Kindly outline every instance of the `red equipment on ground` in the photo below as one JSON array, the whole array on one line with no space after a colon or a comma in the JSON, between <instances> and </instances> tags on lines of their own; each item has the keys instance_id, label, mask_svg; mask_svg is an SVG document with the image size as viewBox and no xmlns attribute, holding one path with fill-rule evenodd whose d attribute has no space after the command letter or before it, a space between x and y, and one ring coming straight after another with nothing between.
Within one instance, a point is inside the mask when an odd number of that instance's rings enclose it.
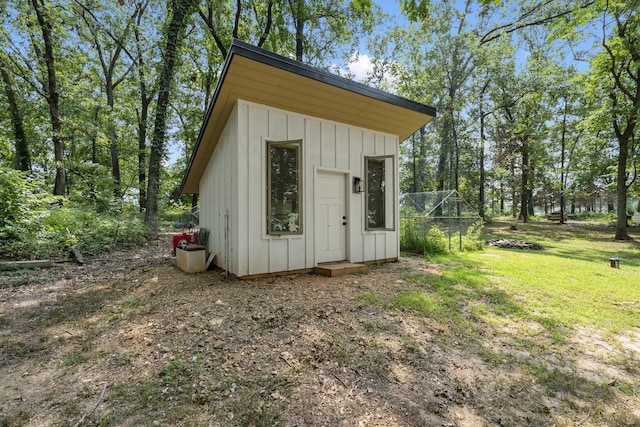
<instances>
[{"instance_id":1,"label":"red equipment on ground","mask_svg":"<svg viewBox=\"0 0 640 427\"><path fill-rule=\"evenodd\" d=\"M172 253L175 254L178 247L183 248L189 244L197 242L197 237L195 233L188 233L186 232L181 234L173 236L173 242Z\"/></svg>"}]
</instances>

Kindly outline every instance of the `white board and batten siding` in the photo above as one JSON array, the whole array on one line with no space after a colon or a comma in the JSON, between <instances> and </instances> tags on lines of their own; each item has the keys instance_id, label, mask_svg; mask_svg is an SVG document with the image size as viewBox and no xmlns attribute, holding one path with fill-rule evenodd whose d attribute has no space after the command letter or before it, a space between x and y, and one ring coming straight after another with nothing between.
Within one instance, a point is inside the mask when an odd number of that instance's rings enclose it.
<instances>
[{"instance_id":1,"label":"white board and batten siding","mask_svg":"<svg viewBox=\"0 0 640 427\"><path fill-rule=\"evenodd\" d=\"M210 229L209 251L218 253L217 264L238 276L256 275L313 268L318 264L314 227L316 197L314 191L318 174L331 173L343 174L345 183L347 227L346 234L346 261L359 262L393 259L399 256L398 211L398 137L336 122L298 114L246 101L239 100L233 110L200 183L200 225ZM266 226L267 196L267 141L287 141L302 140L302 235L275 236L267 234ZM394 221L394 230L374 231L365 230L365 193L355 194L352 190L353 177L364 178L364 156L393 156L393 177L394 197L391 201ZM227 243L224 230L227 214L230 231Z\"/></svg>"},{"instance_id":2,"label":"white board and batten siding","mask_svg":"<svg viewBox=\"0 0 640 427\"><path fill-rule=\"evenodd\" d=\"M238 163L239 152L236 145L239 129L237 120L238 116L234 111L231 115L209 161L200 183L199 199L200 203L200 226L210 230L208 246L209 252L217 254L216 263L222 267L231 271L237 267L232 260L234 252L237 248L232 245L227 246L226 228L228 223L230 235L229 244L236 239L237 230L231 232L239 206L237 202L238 182L243 177L237 174L237 168L233 166Z\"/></svg>"}]
</instances>

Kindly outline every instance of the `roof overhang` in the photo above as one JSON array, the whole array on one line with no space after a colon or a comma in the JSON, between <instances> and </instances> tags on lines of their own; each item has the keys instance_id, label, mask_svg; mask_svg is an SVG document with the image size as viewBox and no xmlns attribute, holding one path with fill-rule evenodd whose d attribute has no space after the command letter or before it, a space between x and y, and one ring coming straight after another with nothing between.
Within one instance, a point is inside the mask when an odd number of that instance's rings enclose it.
<instances>
[{"instance_id":1,"label":"roof overhang","mask_svg":"<svg viewBox=\"0 0 640 427\"><path fill-rule=\"evenodd\" d=\"M403 141L436 116L436 110L432 107L358 83L281 56L257 47L235 40L231 46L215 92L182 182L181 193L193 194L199 193L199 183L226 123L238 99L258 103L293 112L396 135Z\"/></svg>"}]
</instances>

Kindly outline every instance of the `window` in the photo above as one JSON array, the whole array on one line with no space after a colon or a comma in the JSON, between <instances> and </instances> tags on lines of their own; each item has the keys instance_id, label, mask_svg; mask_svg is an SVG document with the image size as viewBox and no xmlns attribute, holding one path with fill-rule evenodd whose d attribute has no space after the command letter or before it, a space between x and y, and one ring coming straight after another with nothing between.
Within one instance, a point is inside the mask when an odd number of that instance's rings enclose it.
<instances>
[{"instance_id":1,"label":"window","mask_svg":"<svg viewBox=\"0 0 640 427\"><path fill-rule=\"evenodd\" d=\"M379 229L388 230L394 230L394 188L393 157L390 156L386 157L371 157L365 158L366 190L366 210L367 214L366 225L366 229L371 230Z\"/></svg>"},{"instance_id":2,"label":"window","mask_svg":"<svg viewBox=\"0 0 640 427\"><path fill-rule=\"evenodd\" d=\"M302 175L301 164L301 141L287 141L281 142L269 141L267 145L268 195L267 229L269 234L277 235L288 234L302 234L301 207L301 179Z\"/></svg>"}]
</instances>

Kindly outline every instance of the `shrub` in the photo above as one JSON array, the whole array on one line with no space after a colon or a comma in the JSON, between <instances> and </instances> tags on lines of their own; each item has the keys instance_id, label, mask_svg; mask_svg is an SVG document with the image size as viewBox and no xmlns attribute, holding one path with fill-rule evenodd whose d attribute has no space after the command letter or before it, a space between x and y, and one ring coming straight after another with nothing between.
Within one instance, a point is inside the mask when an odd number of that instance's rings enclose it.
<instances>
[{"instance_id":1,"label":"shrub","mask_svg":"<svg viewBox=\"0 0 640 427\"><path fill-rule=\"evenodd\" d=\"M405 251L422 254L424 251L424 243L426 231L426 220L423 218L416 218L410 217L408 218L401 218L400 247Z\"/></svg>"},{"instance_id":2,"label":"shrub","mask_svg":"<svg viewBox=\"0 0 640 427\"><path fill-rule=\"evenodd\" d=\"M62 257L73 247L88 255L94 254L117 247L141 244L145 241L147 234L146 229L139 215L125 212L115 215L108 212L98 212L96 206L73 202L69 202L40 191L45 185L22 172L0 168L0 258L7 260Z\"/></svg>"},{"instance_id":3,"label":"shrub","mask_svg":"<svg viewBox=\"0 0 640 427\"><path fill-rule=\"evenodd\" d=\"M426 234L426 238L424 242L424 256L434 256L441 255L445 254L449 252L448 247L448 242L445 235L442 231L438 226L433 225Z\"/></svg>"},{"instance_id":4,"label":"shrub","mask_svg":"<svg viewBox=\"0 0 640 427\"><path fill-rule=\"evenodd\" d=\"M97 212L82 206L65 206L50 210L48 217L43 218L43 226L39 232L38 239L42 245L48 247L50 255L60 256L74 246L84 254L92 255L119 247L141 244L145 241L147 234L142 219L138 216L131 214L121 214L117 217L105 212Z\"/></svg>"},{"instance_id":5,"label":"shrub","mask_svg":"<svg viewBox=\"0 0 640 427\"><path fill-rule=\"evenodd\" d=\"M426 218L415 217L401 218L400 242L400 246L403 251L418 253L431 257L449 253L449 239L443 230L436 225L428 225ZM467 251L481 250L485 244L482 238L483 224L483 220L479 220L469 226L465 234L462 238L462 250ZM455 249L459 247L458 243L460 235L457 231L450 239L456 242Z\"/></svg>"},{"instance_id":6,"label":"shrub","mask_svg":"<svg viewBox=\"0 0 640 427\"><path fill-rule=\"evenodd\" d=\"M484 242L482 238L483 225L484 225L482 220L478 220L469 226L466 233L463 237L462 246L464 251L474 251L483 249L484 245Z\"/></svg>"}]
</instances>

